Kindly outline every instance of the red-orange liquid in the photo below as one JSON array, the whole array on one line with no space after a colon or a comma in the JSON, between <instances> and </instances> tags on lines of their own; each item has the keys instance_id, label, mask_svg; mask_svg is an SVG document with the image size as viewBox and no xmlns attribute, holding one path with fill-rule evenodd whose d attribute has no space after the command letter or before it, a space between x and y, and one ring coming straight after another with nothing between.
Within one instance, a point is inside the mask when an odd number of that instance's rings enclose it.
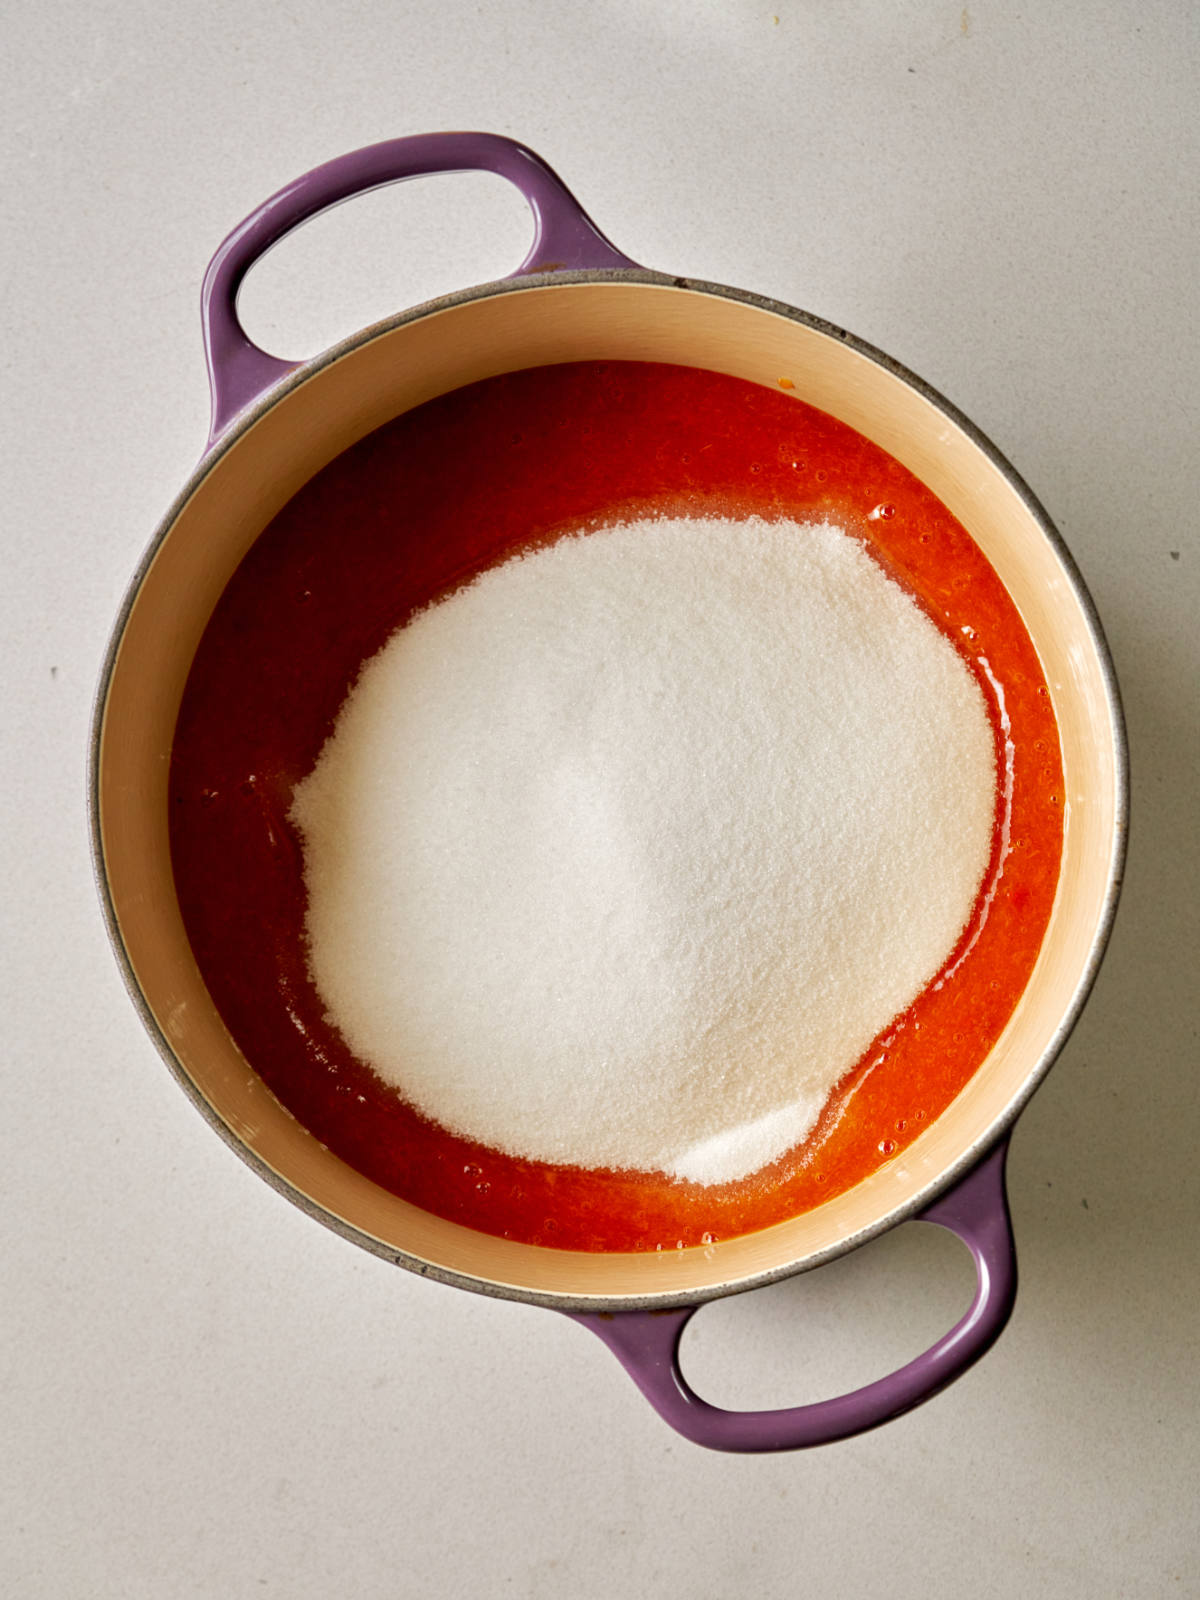
<instances>
[{"instance_id":1,"label":"red-orange liquid","mask_svg":"<svg viewBox=\"0 0 1200 1600\"><path fill-rule=\"evenodd\" d=\"M171 845L180 905L201 972L234 1038L272 1091L325 1145L375 1181L430 1211L484 1231L532 1243L587 1250L652 1250L748 1232L801 1212L852 1186L910 1142L959 1093L1005 1025L1031 973L1049 916L1060 866L1062 777L1056 725L1037 657L1009 596L971 539L934 496L895 460L849 428L788 395L695 369L632 363L581 363L505 375L440 398L376 431L315 476L264 531L228 585L198 649L179 716L171 772ZM413 612L514 551L601 522L651 513L832 519L858 537L947 633L980 681L993 716L999 773L1011 762L1011 791L997 812L992 859L972 922L936 982L881 1036L837 1088L811 1138L765 1170L725 1186L697 1186L658 1174L585 1171L512 1158L446 1132L418 1114L353 1056L329 1021L308 975L303 940L305 897L300 847L286 820L294 784L312 768L357 670Z\"/></svg>"}]
</instances>

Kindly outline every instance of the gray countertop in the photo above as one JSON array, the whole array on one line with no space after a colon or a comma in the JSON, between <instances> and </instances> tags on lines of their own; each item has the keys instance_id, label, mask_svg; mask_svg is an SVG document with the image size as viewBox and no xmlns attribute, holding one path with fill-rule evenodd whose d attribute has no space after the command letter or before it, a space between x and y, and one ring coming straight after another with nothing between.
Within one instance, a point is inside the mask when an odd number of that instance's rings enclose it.
<instances>
[{"instance_id":1,"label":"gray countertop","mask_svg":"<svg viewBox=\"0 0 1200 1600\"><path fill-rule=\"evenodd\" d=\"M1132 1597L1197 1594L1200 1046L1197 1019L1200 390L1196 308L1199 30L1195 8L1164 4L752 4L745 0L345 4L52 3L5 19L3 581L4 1112L0 1132L7 1224L0 1268L4 1430L0 1588L16 1597L606 1596L627 1588L649 1596ZM819 314L885 349L953 399L1016 464L1057 522L1097 600L1125 695L1134 770L1128 883L1108 958L1081 1025L1017 1128L1009 1170L1023 1281L1013 1324L990 1356L941 1398L873 1435L807 1455L738 1459L696 1450L658 1422L599 1343L562 1317L421 1282L346 1244L282 1201L216 1140L164 1071L123 992L96 906L83 816L90 701L111 622L142 547L200 452L208 415L195 304L204 263L228 228L275 188L318 162L382 137L474 126L520 137L552 162L617 245L647 265L753 289ZM702 1310L685 1339L685 1367L702 1393L732 1406L796 1404L875 1377L940 1334L969 1295L966 1259L941 1232L911 1225L814 1274ZM281 355L302 356L403 305L512 269L529 238L523 202L497 179L472 175L384 190L314 222L254 270L241 303L249 331Z\"/></svg>"}]
</instances>

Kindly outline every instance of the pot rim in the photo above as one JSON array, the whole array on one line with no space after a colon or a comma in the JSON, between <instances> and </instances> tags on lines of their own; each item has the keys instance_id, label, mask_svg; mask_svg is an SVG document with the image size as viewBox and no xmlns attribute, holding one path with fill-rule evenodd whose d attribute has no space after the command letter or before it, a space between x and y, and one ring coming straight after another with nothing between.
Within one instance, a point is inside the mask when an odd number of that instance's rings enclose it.
<instances>
[{"instance_id":1,"label":"pot rim","mask_svg":"<svg viewBox=\"0 0 1200 1600\"><path fill-rule=\"evenodd\" d=\"M1041 503L995 444L941 393L882 350L830 322L769 297L717 283L638 268L608 268L520 274L451 292L370 324L296 367L247 405L205 451L159 523L125 591L103 659L90 722L87 793L90 853L105 925L127 991L161 1057L192 1102L221 1137L264 1181L308 1215L349 1241L417 1275L483 1295L565 1311L602 1313L694 1306L778 1282L835 1260L919 1214L971 1172L1009 1133L1065 1045L1093 988L1111 933L1123 879L1128 833L1129 771L1127 730L1112 658L1094 602L1071 553ZM1000 1117L952 1163L886 1214L820 1251L731 1281L689 1290L614 1297L558 1293L495 1282L441 1266L396 1247L327 1210L272 1167L234 1132L210 1103L174 1053L138 981L120 929L106 872L100 817L100 771L103 724L115 663L130 615L154 559L181 512L220 460L260 419L316 374L369 343L407 324L469 302L551 286L617 283L641 284L725 299L796 322L835 340L886 370L925 399L966 435L1025 506L1056 555L1085 620L1100 669L1113 734L1114 802L1112 846L1105 894L1079 979L1052 1035Z\"/></svg>"}]
</instances>

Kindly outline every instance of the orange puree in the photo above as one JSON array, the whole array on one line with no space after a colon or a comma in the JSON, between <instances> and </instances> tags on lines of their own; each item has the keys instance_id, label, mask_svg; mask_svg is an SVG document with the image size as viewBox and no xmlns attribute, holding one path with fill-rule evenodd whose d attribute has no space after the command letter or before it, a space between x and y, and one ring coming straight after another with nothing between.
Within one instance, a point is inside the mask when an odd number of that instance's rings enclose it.
<instances>
[{"instance_id":1,"label":"orange puree","mask_svg":"<svg viewBox=\"0 0 1200 1600\"><path fill-rule=\"evenodd\" d=\"M276 1096L328 1147L376 1182L428 1210L486 1232L547 1246L606 1251L671 1249L752 1231L801 1212L850 1187L902 1149L959 1093L1004 1027L1032 971L1054 898L1062 842L1062 778L1056 725L1039 662L1011 599L968 534L918 480L866 438L788 394L690 368L631 363L583 363L531 370L478 383L420 407L373 433L312 478L265 530L229 583L197 651L177 726L170 781L172 854L180 904L201 972L235 1040ZM305 894L299 845L286 819L294 784L312 768L359 666L414 612L515 551L604 522L655 513L831 519L859 538L946 632L979 679L994 722L998 771L1012 782L997 811L992 858L971 922L940 974L840 1083L811 1137L750 1179L701 1187L653 1173L585 1171L508 1157L432 1126L354 1058L330 1023L308 975L303 940Z\"/></svg>"}]
</instances>

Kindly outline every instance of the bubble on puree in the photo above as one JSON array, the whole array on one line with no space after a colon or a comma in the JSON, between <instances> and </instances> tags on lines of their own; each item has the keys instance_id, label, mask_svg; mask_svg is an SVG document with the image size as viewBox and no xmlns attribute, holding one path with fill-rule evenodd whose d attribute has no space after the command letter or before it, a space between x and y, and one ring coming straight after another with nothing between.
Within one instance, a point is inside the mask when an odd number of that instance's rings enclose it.
<instances>
[{"instance_id":1,"label":"bubble on puree","mask_svg":"<svg viewBox=\"0 0 1200 1600\"><path fill-rule=\"evenodd\" d=\"M740 1179L807 1137L835 1085L943 967L968 921L989 859L997 795L993 733L980 686L949 640L852 535L827 522L658 518L616 525L511 558L411 619L363 668L310 775L297 786L290 815L303 840L309 967L325 1006L353 1053L425 1115L451 1131L515 1156L567 1166L658 1171L706 1185Z\"/></svg>"}]
</instances>

